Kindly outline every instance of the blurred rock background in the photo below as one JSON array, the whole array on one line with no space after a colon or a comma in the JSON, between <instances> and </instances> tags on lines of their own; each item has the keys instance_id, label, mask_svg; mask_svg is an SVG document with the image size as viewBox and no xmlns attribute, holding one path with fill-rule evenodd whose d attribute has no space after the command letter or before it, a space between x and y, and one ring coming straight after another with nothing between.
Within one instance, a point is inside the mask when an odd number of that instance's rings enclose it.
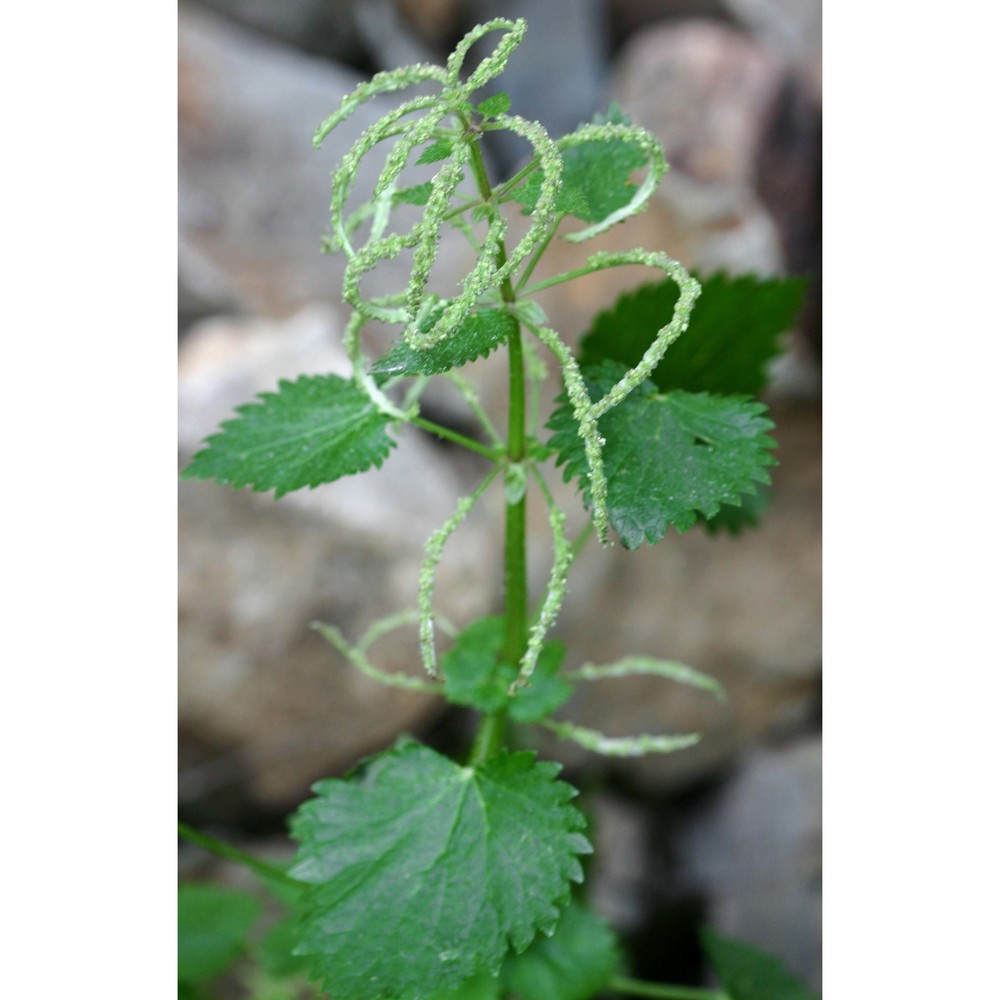
<instances>
[{"instance_id":1,"label":"blurred rock background","mask_svg":"<svg viewBox=\"0 0 1000 1000\"><path fill-rule=\"evenodd\" d=\"M469 26L495 16L527 17L530 31L501 82L517 111L561 135L613 100L662 140L672 167L647 212L586 247L663 249L700 272L809 275L808 299L768 390L779 446L771 507L760 528L739 538L710 538L694 531L637 552L588 550L578 561L558 630L576 664L640 652L688 662L720 678L730 694L724 706L681 688L640 679L591 686L568 707L568 716L614 733L699 729L707 735L696 749L668 757L614 763L544 739L543 752L563 760L595 820L598 851L589 882L592 900L626 938L637 973L649 978L696 981L702 970L694 935L699 922L774 951L814 987L820 982L820 351L820 191L821 85L819 0L508 0L200 0L179 7L179 445L182 464L237 404L297 373L346 371L338 339L347 314L339 299L342 264L318 250L328 222L329 176L353 135L396 102L374 101L317 153L311 133L355 84L379 69L426 60L440 63ZM413 605L423 541L479 478L478 460L409 428L384 469L281 500L194 481L180 485L180 796L182 817L240 843L281 833L283 818L317 778L340 773L405 730L447 751L468 737L469 718L423 696L383 688L357 675L308 625L330 620L355 639L378 616ZM500 607L499 500L482 505L448 545L437 593L438 605L459 625ZM566 287L543 302L554 323L570 340L636 276L612 271ZM403 630L376 646L379 661L394 669L414 669L414 635ZM503 407L505 373L494 357L473 367L488 405ZM486 147L495 175L512 173L525 150L515 141ZM543 511L536 510L533 580L544 581L550 549ZM463 409L442 390L428 398L436 419L465 431ZM441 260L459 277L470 261L460 235L446 234ZM407 272L389 264L367 288L399 289ZM572 267L581 250L557 241L550 269ZM182 868L202 872L205 857L184 851Z\"/></svg>"}]
</instances>

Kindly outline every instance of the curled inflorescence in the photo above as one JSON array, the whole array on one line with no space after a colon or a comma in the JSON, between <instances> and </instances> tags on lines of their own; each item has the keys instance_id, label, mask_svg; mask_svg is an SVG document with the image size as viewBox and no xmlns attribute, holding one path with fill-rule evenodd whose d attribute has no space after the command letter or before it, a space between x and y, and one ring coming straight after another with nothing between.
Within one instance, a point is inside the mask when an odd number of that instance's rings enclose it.
<instances>
[{"instance_id":1,"label":"curled inflorescence","mask_svg":"<svg viewBox=\"0 0 1000 1000\"><path fill-rule=\"evenodd\" d=\"M384 115L356 139L332 176L331 231L327 249L345 254L344 298L354 310L344 335L355 381L383 414L400 423L414 420L426 377L421 377L398 406L371 374L362 349L361 330L370 321L402 326L403 343L414 352L428 351L449 340L480 307L505 310L551 352L559 366L586 455L591 515L599 542L609 544L608 486L604 468L599 419L647 379L670 345L686 329L700 286L681 265L663 253L640 250L590 255L585 267L529 286L529 277L569 210L562 196L566 158L596 143L624 144L641 155L646 171L627 202L564 238L579 244L643 210L667 167L661 145L648 131L622 121L586 125L555 141L540 124L508 112L505 94L474 106L473 93L500 74L525 35L525 21L499 18L476 27L463 38L443 67L420 64L378 74L346 96L313 137L316 146L363 104L380 95L424 84L438 87L436 94L413 97ZM631 265L656 268L677 284L681 292L673 312L639 362L599 399L592 401L574 354L529 298L533 292L607 268ZM547 634L558 615L575 550L566 536L565 519L531 460L506 468L507 489L523 492L529 472L545 497L554 547L553 565L544 598L530 630L511 695L529 683ZM418 612L421 656L428 674L437 677L432 600L436 571L447 542L500 471L499 463L472 494L460 499L450 519L428 539L419 581ZM532 150L532 161L506 184L490 189L477 143L483 131L508 130L525 140ZM430 291L429 285L447 224L462 230L476 249L476 262L449 299ZM405 252L413 253L406 289L376 298L366 298L361 288L365 273ZM691 738L640 737L637 741L615 741L560 723L561 734L609 754L673 748ZM508 224L499 207L528 178L534 184L528 231L511 249L507 247ZM353 212L347 209L364 159L383 143L388 147L370 198ZM471 385L454 372L447 372L496 447L503 445ZM418 163L440 163L431 181L413 189L399 188L400 177L419 149ZM421 218L402 233L390 230L391 211L400 201L423 205ZM466 60L476 42L496 30L504 33L492 51L462 80ZM372 678L379 675L359 647L350 647L334 630L324 633ZM544 379L545 365L526 342L529 379ZM460 189L470 171L476 176L480 198L465 196ZM471 222L485 222L485 231L478 238ZM393 678L391 683L421 689L416 683Z\"/></svg>"}]
</instances>

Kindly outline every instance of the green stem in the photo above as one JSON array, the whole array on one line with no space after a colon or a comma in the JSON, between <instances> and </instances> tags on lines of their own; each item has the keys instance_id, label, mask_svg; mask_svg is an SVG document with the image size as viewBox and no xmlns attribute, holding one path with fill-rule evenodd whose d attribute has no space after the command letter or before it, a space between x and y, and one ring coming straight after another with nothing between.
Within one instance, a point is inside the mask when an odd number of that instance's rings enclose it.
<instances>
[{"instance_id":1,"label":"green stem","mask_svg":"<svg viewBox=\"0 0 1000 1000\"><path fill-rule=\"evenodd\" d=\"M651 998L655 1000L730 1000L729 994L722 991L664 984L649 983L615 975L608 983L608 988L617 993L631 996Z\"/></svg>"},{"instance_id":2,"label":"green stem","mask_svg":"<svg viewBox=\"0 0 1000 1000\"><path fill-rule=\"evenodd\" d=\"M551 277L538 282L528 287L518 289L524 297L533 295L539 291L606 269L606 265L586 266Z\"/></svg>"},{"instance_id":3,"label":"green stem","mask_svg":"<svg viewBox=\"0 0 1000 1000\"><path fill-rule=\"evenodd\" d=\"M473 439L421 417L412 417L409 422L439 437L460 445L493 461L501 457L497 450L482 444Z\"/></svg>"},{"instance_id":4,"label":"green stem","mask_svg":"<svg viewBox=\"0 0 1000 1000\"><path fill-rule=\"evenodd\" d=\"M527 283L541 258L547 250L559 226L564 218L564 214L557 214L548 233L536 249L525 268L518 282L516 290L521 291Z\"/></svg>"},{"instance_id":5,"label":"green stem","mask_svg":"<svg viewBox=\"0 0 1000 1000\"><path fill-rule=\"evenodd\" d=\"M528 647L528 605L526 531L526 496L522 496L518 502L506 504L505 519L504 590L505 622L503 663L518 664ZM526 450L525 422L526 418L524 354L520 324L508 340L509 374L509 396L507 462L518 463L524 459ZM506 720L506 711L502 709L484 716L474 742L471 762L480 763L496 753L502 745ZM471 143L471 165L478 189L484 203L492 205L492 191L479 145L474 139ZM513 304L518 299L509 277L502 282L501 293L504 303ZM502 242L497 252L497 267L503 267L507 260L506 249Z\"/></svg>"},{"instance_id":6,"label":"green stem","mask_svg":"<svg viewBox=\"0 0 1000 1000\"><path fill-rule=\"evenodd\" d=\"M474 767L487 761L502 748L505 733L506 713L500 711L484 715L474 739L468 762L469 767Z\"/></svg>"},{"instance_id":7,"label":"green stem","mask_svg":"<svg viewBox=\"0 0 1000 1000\"><path fill-rule=\"evenodd\" d=\"M235 862L245 867L263 879L276 881L299 888L303 885L280 868L261 860L234 847L196 830L186 824L178 822L178 833L180 837L219 857Z\"/></svg>"}]
</instances>

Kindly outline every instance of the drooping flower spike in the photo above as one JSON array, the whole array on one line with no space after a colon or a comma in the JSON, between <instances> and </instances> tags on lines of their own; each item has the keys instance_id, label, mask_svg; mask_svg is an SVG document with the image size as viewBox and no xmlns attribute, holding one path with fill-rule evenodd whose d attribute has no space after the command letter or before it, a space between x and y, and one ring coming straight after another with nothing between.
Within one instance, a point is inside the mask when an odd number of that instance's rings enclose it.
<instances>
[{"instance_id":1,"label":"drooping flower spike","mask_svg":"<svg viewBox=\"0 0 1000 1000\"><path fill-rule=\"evenodd\" d=\"M341 250L347 257L343 296L354 309L344 340L357 384L383 414L401 422L412 418L419 388L400 409L371 374L361 346L361 329L371 321L403 326L403 342L414 351L429 350L449 339L484 302L507 310L548 348L558 362L586 455L591 512L599 542L609 544L607 490L598 420L646 379L671 343L685 330L700 287L680 264L664 254L639 250L591 255L585 267L524 287L567 210L561 198L566 153L597 143L623 144L641 152L646 174L626 203L564 238L579 244L643 210L668 166L659 142L646 130L621 121L586 125L555 141L540 124L506 112L506 103L493 98L478 114L472 99L475 91L500 74L525 35L525 21L498 18L470 30L443 66L419 64L379 74L350 93L314 135L315 146L363 104L380 95L417 85L438 84L439 93L412 98L378 119L356 139L332 177L330 250ZM672 315L643 356L600 400L591 401L573 353L528 296L539 290L610 267L637 265L657 268L679 285L680 295ZM531 164L483 200L464 198L458 191L478 152L474 146L483 130L513 132L531 145ZM529 682L545 637L562 603L571 555L561 519L549 503L556 554L546 595L519 669L518 688ZM469 497L463 497L451 519L428 541L419 590L421 653L429 674L436 675L431 599L436 569L446 542L484 491L492 475ZM450 299L430 292L428 287L446 223L462 229L477 249L476 262ZM396 186L416 150L423 148L417 162L440 162L439 169L414 202L425 206L420 219L404 232L389 231L390 212L398 202L411 200ZM512 249L505 248L508 225L497 205L535 172L539 175L527 232ZM363 275L406 251L413 251L410 275L404 291L367 299L362 289ZM392 142L368 202L351 214L347 207L364 160L379 144ZM464 62L477 41L495 31L504 32L493 51L462 81ZM461 214L477 206L487 224L481 239ZM523 267L514 302L504 302L500 290ZM484 415L469 386L464 394L482 420Z\"/></svg>"}]
</instances>

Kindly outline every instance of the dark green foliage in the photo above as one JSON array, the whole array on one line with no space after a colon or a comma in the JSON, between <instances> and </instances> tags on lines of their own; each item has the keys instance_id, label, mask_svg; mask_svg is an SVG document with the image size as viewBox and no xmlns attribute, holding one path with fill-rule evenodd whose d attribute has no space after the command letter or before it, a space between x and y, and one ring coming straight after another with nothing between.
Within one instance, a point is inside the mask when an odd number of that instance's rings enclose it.
<instances>
[{"instance_id":1,"label":"dark green foliage","mask_svg":"<svg viewBox=\"0 0 1000 1000\"><path fill-rule=\"evenodd\" d=\"M604 460L608 484L608 508L610 520L626 548L636 549L644 540L652 544L662 539L671 524L681 533L693 526L699 513L708 519L716 515L722 504L740 505L742 495L755 491L757 483L769 483L767 467L776 463L769 450L776 444L767 434L774 424L764 416L766 406L746 399L675 391L661 395L648 379L599 420L599 430L605 439ZM554 431L551 441L567 480L575 476L586 484L587 462L572 410L563 396L547 426ZM585 370L588 391L593 399L601 398L626 371L622 365L609 362ZM589 501L589 491L584 488L585 502Z\"/></svg>"},{"instance_id":2,"label":"dark green foliage","mask_svg":"<svg viewBox=\"0 0 1000 1000\"><path fill-rule=\"evenodd\" d=\"M816 994L809 990L787 970L779 959L754 947L725 937L705 928L701 933L702 944L715 971L732 1000L819 1000Z\"/></svg>"},{"instance_id":3,"label":"dark green foliage","mask_svg":"<svg viewBox=\"0 0 1000 1000\"><path fill-rule=\"evenodd\" d=\"M294 954L294 949L297 942L297 922L294 915L286 917L271 927L259 942L258 953L261 966L269 975L281 978L305 972L308 962L305 957Z\"/></svg>"},{"instance_id":4,"label":"dark green foliage","mask_svg":"<svg viewBox=\"0 0 1000 1000\"><path fill-rule=\"evenodd\" d=\"M583 877L577 854L589 852L582 815L569 803L576 790L555 779L559 765L535 762L534 753L501 753L476 768L463 767L429 749L407 740L372 761L352 780L326 780L313 787L317 797L303 805L292 820L292 833L301 845L294 876L308 883L297 951L310 957L310 974L333 992L359 1000L421 1000L436 988L457 987L479 971L497 972L508 949L525 950L537 931L551 931L567 901L571 883Z\"/></svg>"},{"instance_id":5,"label":"dark green foliage","mask_svg":"<svg viewBox=\"0 0 1000 1000\"><path fill-rule=\"evenodd\" d=\"M260 393L258 402L237 407L237 417L222 423L222 431L210 437L181 475L185 478L213 479L236 487L251 486L255 492L274 489L276 498L303 487L314 487L382 464L394 443L385 430L391 419L377 409L367 394L350 381L335 375L304 376L292 382L282 380L276 393Z\"/></svg>"},{"instance_id":6,"label":"dark green foliage","mask_svg":"<svg viewBox=\"0 0 1000 1000\"><path fill-rule=\"evenodd\" d=\"M703 281L702 290L687 330L670 348L653 373L652 380L662 390L681 389L691 392L757 395L766 386L768 364L780 351L780 336L790 328L800 307L805 285L800 279L759 279L751 275L732 278L720 273ZM581 364L592 365L608 359L630 366L636 365L661 328L668 322L678 298L678 287L673 281L667 280L622 295L611 309L598 314L580 343Z\"/></svg>"},{"instance_id":7,"label":"dark green foliage","mask_svg":"<svg viewBox=\"0 0 1000 1000\"><path fill-rule=\"evenodd\" d=\"M743 495L739 506L726 503L721 505L717 514L708 519L699 512L697 522L710 535L738 535L745 529L758 526L763 515L770 505L770 490L762 486L756 492Z\"/></svg>"},{"instance_id":8,"label":"dark green foliage","mask_svg":"<svg viewBox=\"0 0 1000 1000\"><path fill-rule=\"evenodd\" d=\"M212 982L228 970L244 954L248 935L260 915L261 907L256 898L244 891L203 884L181 883L178 893L178 980L191 996L197 995L196 987Z\"/></svg>"},{"instance_id":9,"label":"dark green foliage","mask_svg":"<svg viewBox=\"0 0 1000 1000\"><path fill-rule=\"evenodd\" d=\"M614 934L601 918L574 902L566 909L552 937L540 936L523 955L509 957L501 976L507 995L523 1000L586 1000L596 995L616 971L621 961Z\"/></svg>"}]
</instances>

